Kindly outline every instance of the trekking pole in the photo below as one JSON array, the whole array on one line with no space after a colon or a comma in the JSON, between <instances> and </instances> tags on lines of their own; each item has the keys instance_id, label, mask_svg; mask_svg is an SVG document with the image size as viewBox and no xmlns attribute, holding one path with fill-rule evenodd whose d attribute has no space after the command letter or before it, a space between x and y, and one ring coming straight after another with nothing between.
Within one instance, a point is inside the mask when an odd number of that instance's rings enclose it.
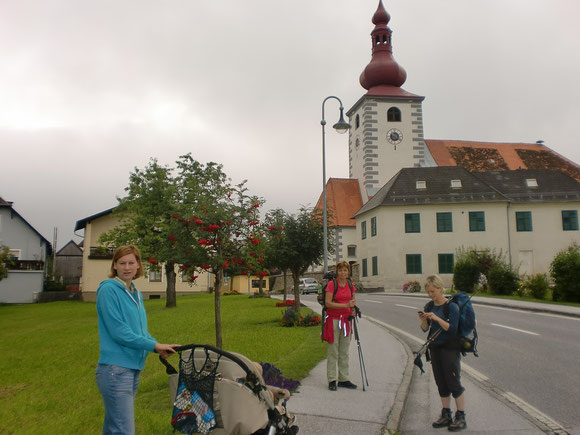
<instances>
[{"instance_id":1,"label":"trekking pole","mask_svg":"<svg viewBox=\"0 0 580 435\"><path fill-rule=\"evenodd\" d=\"M361 371L361 381L363 385L363 391L366 391L365 386L365 380L367 386L369 385L366 371L366 367L364 361L364 359L360 342L360 338L358 332L358 325L357 316L361 318L361 310L356 306L354 306L356 315L354 317L354 326L355 338L357 342L359 360L359 364Z\"/></svg>"}]
</instances>

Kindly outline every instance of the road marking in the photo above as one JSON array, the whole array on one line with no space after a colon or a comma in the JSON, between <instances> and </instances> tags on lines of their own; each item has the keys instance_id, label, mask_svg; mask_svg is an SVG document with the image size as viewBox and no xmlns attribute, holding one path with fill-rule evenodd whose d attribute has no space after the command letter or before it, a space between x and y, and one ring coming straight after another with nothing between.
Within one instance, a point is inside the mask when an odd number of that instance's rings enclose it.
<instances>
[{"instance_id":1,"label":"road marking","mask_svg":"<svg viewBox=\"0 0 580 435\"><path fill-rule=\"evenodd\" d=\"M364 300L364 302L368 302L381 304L383 303L382 301L370 300Z\"/></svg>"},{"instance_id":2,"label":"road marking","mask_svg":"<svg viewBox=\"0 0 580 435\"><path fill-rule=\"evenodd\" d=\"M518 309L502 307L485 304L474 301L472 305L477 305L478 309L481 308L488 308L500 310L516 312L524 314L531 314L549 317L553 317L565 319L572 320L580 321L580 317L567 316L558 314L554 314L538 312L522 309Z\"/></svg>"},{"instance_id":3,"label":"road marking","mask_svg":"<svg viewBox=\"0 0 580 435\"><path fill-rule=\"evenodd\" d=\"M540 334L524 330L508 326L494 323L491 323L491 325L508 329L524 333L537 336L540 335Z\"/></svg>"},{"instance_id":4,"label":"road marking","mask_svg":"<svg viewBox=\"0 0 580 435\"><path fill-rule=\"evenodd\" d=\"M395 304L395 306L407 308L413 309L417 310L419 308L412 306L405 305L399 304Z\"/></svg>"}]
</instances>

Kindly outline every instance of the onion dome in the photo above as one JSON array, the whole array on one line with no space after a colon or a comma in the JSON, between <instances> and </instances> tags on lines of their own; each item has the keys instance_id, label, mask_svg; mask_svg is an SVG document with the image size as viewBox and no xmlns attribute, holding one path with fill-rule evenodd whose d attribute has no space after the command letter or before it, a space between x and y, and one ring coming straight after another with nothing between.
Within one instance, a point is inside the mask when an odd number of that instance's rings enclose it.
<instances>
[{"instance_id":1,"label":"onion dome","mask_svg":"<svg viewBox=\"0 0 580 435\"><path fill-rule=\"evenodd\" d=\"M384 90L388 87L395 87L400 88L406 80L406 72L394 59L392 55L392 43L391 39L392 31L387 25L391 18L380 0L378 7L373 16L372 21L376 28L371 32L372 46L372 59L360 76L360 84L371 93L376 90Z\"/></svg>"}]
</instances>

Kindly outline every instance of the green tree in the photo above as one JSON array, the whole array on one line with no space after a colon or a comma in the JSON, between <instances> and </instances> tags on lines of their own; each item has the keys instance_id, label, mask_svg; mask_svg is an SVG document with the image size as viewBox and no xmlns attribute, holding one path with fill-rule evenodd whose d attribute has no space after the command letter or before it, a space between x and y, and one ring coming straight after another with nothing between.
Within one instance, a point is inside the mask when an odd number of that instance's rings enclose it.
<instances>
[{"instance_id":1,"label":"green tree","mask_svg":"<svg viewBox=\"0 0 580 435\"><path fill-rule=\"evenodd\" d=\"M125 189L127 195L123 198L118 199L119 204L112 214L119 216L120 225L101 235L100 242L109 246L116 246L131 244L138 246L143 256L144 266L149 269L164 267L167 279L166 296L166 307L176 307L176 276L175 267L179 259L173 246L175 242L175 233L178 223L171 217L177 214L182 206L176 186L176 181L171 168L159 164L156 159L152 159L144 169L136 168L130 175L129 184Z\"/></svg>"},{"instance_id":2,"label":"green tree","mask_svg":"<svg viewBox=\"0 0 580 435\"><path fill-rule=\"evenodd\" d=\"M321 213L302 207L297 214L285 214L283 221L283 230L282 237L280 242L282 251L286 257L287 267L291 272L294 286L295 309L298 314L300 313L300 302L299 279L311 265L320 263L323 257L323 225Z\"/></svg>"},{"instance_id":3,"label":"green tree","mask_svg":"<svg viewBox=\"0 0 580 435\"><path fill-rule=\"evenodd\" d=\"M10 255L10 251L9 247L0 245L0 281L8 276L8 269L12 262L12 256Z\"/></svg>"}]
</instances>

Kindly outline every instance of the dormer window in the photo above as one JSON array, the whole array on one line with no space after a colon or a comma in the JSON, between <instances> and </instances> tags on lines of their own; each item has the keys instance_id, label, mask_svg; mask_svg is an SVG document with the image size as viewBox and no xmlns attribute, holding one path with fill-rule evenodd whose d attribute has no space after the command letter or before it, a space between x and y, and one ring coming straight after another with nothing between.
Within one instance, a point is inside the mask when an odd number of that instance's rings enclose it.
<instances>
[{"instance_id":1,"label":"dormer window","mask_svg":"<svg viewBox=\"0 0 580 435\"><path fill-rule=\"evenodd\" d=\"M526 183L527 187L529 187L533 188L538 187L538 184L536 179L526 179Z\"/></svg>"},{"instance_id":2,"label":"dormer window","mask_svg":"<svg viewBox=\"0 0 580 435\"><path fill-rule=\"evenodd\" d=\"M422 180L417 180L416 183L416 189L426 189L426 181Z\"/></svg>"},{"instance_id":3,"label":"dormer window","mask_svg":"<svg viewBox=\"0 0 580 435\"><path fill-rule=\"evenodd\" d=\"M454 179L456 180L451 180L451 188L456 189L462 188L462 183L460 179Z\"/></svg>"}]
</instances>

